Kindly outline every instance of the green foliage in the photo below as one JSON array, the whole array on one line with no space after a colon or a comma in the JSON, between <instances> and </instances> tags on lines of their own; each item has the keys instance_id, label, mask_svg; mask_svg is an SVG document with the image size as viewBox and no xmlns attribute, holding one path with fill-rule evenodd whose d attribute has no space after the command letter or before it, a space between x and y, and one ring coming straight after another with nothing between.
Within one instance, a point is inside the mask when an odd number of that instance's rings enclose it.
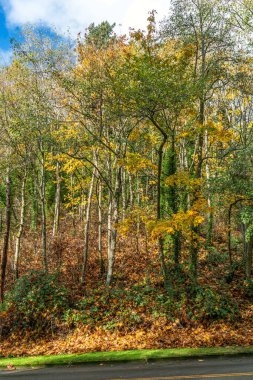
<instances>
[{"instance_id":1,"label":"green foliage","mask_svg":"<svg viewBox=\"0 0 253 380\"><path fill-rule=\"evenodd\" d=\"M229 261L229 257L227 253L220 252L214 247L208 247L208 252L206 256L206 259L209 264L215 265L219 264L223 264Z\"/></svg>"},{"instance_id":2,"label":"green foliage","mask_svg":"<svg viewBox=\"0 0 253 380\"><path fill-rule=\"evenodd\" d=\"M91 23L87 29L86 38L86 43L89 44L94 44L95 47L99 49L100 48L105 48L111 41L115 40L114 29L116 25L115 23L111 24L107 21L104 21L97 25L93 23Z\"/></svg>"},{"instance_id":3,"label":"green foliage","mask_svg":"<svg viewBox=\"0 0 253 380\"><path fill-rule=\"evenodd\" d=\"M59 274L49 274L42 271L34 271L34 270L17 280L14 286L6 296L6 300L4 306L5 312L11 316L13 328L23 328L31 330L46 330L59 317L60 317L69 304L69 301L67 291L59 282Z\"/></svg>"},{"instance_id":4,"label":"green foliage","mask_svg":"<svg viewBox=\"0 0 253 380\"><path fill-rule=\"evenodd\" d=\"M239 317L240 313L239 312L237 303L233 300L228 292L218 292L214 289L208 286L193 285L193 283L189 283L186 277L182 275L183 281L178 278L178 282L174 284L172 290L167 294L161 294L157 296L157 305L160 305L160 313L164 313L169 319L173 320L177 319L182 323L188 323L191 321L211 321L223 319L226 320L233 320Z\"/></svg>"},{"instance_id":5,"label":"green foliage","mask_svg":"<svg viewBox=\"0 0 253 380\"><path fill-rule=\"evenodd\" d=\"M0 205L1 207L5 205L5 189L3 185L4 184L0 184Z\"/></svg>"},{"instance_id":6,"label":"green foliage","mask_svg":"<svg viewBox=\"0 0 253 380\"><path fill-rule=\"evenodd\" d=\"M139 324L144 320L139 309L143 312L151 301L151 290L147 287L135 286L131 291L123 289L112 289L108 292L95 291L92 296L87 296L76 304L74 309L67 310L64 315L64 319L68 326L77 326L80 324L84 324L93 326L101 325L105 329L111 330L115 328L119 328L123 326L127 328L135 326Z\"/></svg>"},{"instance_id":7,"label":"green foliage","mask_svg":"<svg viewBox=\"0 0 253 380\"><path fill-rule=\"evenodd\" d=\"M253 299L253 280L251 279L246 279L244 283L244 285L245 293L248 298Z\"/></svg>"},{"instance_id":8,"label":"green foliage","mask_svg":"<svg viewBox=\"0 0 253 380\"><path fill-rule=\"evenodd\" d=\"M76 327L84 324L95 327L99 326L106 330L129 329L135 328L143 323L145 314L148 314L152 320L162 317L171 322L178 320L183 325L199 321L204 322L209 321L209 322L222 319L227 320L233 320L240 316L237 305L232 299L228 292L220 293L208 286L202 287L198 285L193 285L185 273L181 270L181 276L178 271L178 278L170 288L169 291L155 287L145 286L134 286L130 289L113 289L109 292L94 291L94 294L84 298L77 303L75 309L69 310L64 314L64 320L69 327Z\"/></svg>"},{"instance_id":9,"label":"green foliage","mask_svg":"<svg viewBox=\"0 0 253 380\"><path fill-rule=\"evenodd\" d=\"M214 289L207 287L199 287L196 294L194 312L194 317L203 321L206 320L211 320L228 319L233 320L239 316L239 311L237 305L228 294L217 293Z\"/></svg>"}]
</instances>

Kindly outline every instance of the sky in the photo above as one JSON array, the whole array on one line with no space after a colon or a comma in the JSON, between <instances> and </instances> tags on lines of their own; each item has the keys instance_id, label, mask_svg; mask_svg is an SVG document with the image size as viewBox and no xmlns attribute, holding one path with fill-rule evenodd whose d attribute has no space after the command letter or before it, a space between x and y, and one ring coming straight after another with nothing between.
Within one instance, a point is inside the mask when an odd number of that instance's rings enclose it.
<instances>
[{"instance_id":1,"label":"sky","mask_svg":"<svg viewBox=\"0 0 253 380\"><path fill-rule=\"evenodd\" d=\"M74 37L80 32L84 32L88 25L93 22L96 24L106 20L111 23L116 22L117 26L116 31L123 34L127 32L129 27L145 29L148 12L154 9L158 12L157 16L157 20L161 19L168 13L170 0L0 0L0 58L3 60L8 60L10 56L10 39L13 37L18 38L20 28L28 23L36 25L42 25L49 28L53 27L59 34L63 35L68 32Z\"/></svg>"}]
</instances>

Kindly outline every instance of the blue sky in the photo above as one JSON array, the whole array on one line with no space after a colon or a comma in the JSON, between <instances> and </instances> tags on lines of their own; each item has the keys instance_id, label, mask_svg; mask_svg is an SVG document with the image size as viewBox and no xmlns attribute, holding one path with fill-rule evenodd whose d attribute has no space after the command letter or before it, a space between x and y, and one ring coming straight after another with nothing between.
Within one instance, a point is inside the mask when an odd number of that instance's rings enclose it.
<instances>
[{"instance_id":1,"label":"blue sky","mask_svg":"<svg viewBox=\"0 0 253 380\"><path fill-rule=\"evenodd\" d=\"M59 34L64 36L67 32L74 37L80 32L84 32L88 25L93 22L97 24L102 21L107 20L112 23L117 22L117 31L121 33L127 33L129 27L139 28L144 29L149 10L156 9L158 13L158 20L162 18L168 13L169 9L170 0L0 0L0 55L7 59L10 53L10 38L14 37L18 38L21 27L28 23L36 26L41 24L47 28L55 28Z\"/></svg>"},{"instance_id":2,"label":"blue sky","mask_svg":"<svg viewBox=\"0 0 253 380\"><path fill-rule=\"evenodd\" d=\"M4 11L2 7L0 5L0 23L1 27L0 40L0 45L1 49L8 49L9 45L9 39L10 37L9 32L6 25L6 20Z\"/></svg>"},{"instance_id":3,"label":"blue sky","mask_svg":"<svg viewBox=\"0 0 253 380\"><path fill-rule=\"evenodd\" d=\"M7 26L6 14L4 9L1 3L0 4L0 62L2 62L7 63L10 58L10 52L11 44L10 42L11 38L15 38L19 36L20 30L20 29L17 25Z\"/></svg>"},{"instance_id":4,"label":"blue sky","mask_svg":"<svg viewBox=\"0 0 253 380\"><path fill-rule=\"evenodd\" d=\"M0 52L6 52L7 55L10 48L10 39L18 35L19 33L19 29L18 27L13 25L13 26L8 28L7 23L5 12L1 4L0 5Z\"/></svg>"}]
</instances>

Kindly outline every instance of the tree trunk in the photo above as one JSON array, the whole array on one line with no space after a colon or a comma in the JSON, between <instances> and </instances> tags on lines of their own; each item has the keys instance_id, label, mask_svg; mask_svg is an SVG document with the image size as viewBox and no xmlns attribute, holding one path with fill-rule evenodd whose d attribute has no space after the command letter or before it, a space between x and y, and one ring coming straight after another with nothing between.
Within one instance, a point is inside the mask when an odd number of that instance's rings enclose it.
<instances>
[{"instance_id":1,"label":"tree trunk","mask_svg":"<svg viewBox=\"0 0 253 380\"><path fill-rule=\"evenodd\" d=\"M209 246L213 245L212 244L213 236L213 221L214 217L212 209L211 191L210 186L210 171L209 166L208 159L206 159L205 171L206 171L207 191L207 195L208 209L209 207L208 213L208 217L207 236L206 245ZM205 144L206 154L207 156L208 146L208 133L209 132L205 131Z\"/></svg>"},{"instance_id":2,"label":"tree trunk","mask_svg":"<svg viewBox=\"0 0 253 380\"><path fill-rule=\"evenodd\" d=\"M101 276L103 275L105 270L103 257L102 246L102 228L103 224L102 217L102 194L103 192L102 183L100 179L98 181L98 248L100 267L100 272Z\"/></svg>"},{"instance_id":3,"label":"tree trunk","mask_svg":"<svg viewBox=\"0 0 253 380\"><path fill-rule=\"evenodd\" d=\"M228 247L229 261L231 267L233 263L233 262L231 246L231 220L232 210L233 204L230 204L228 212L228 232L227 237Z\"/></svg>"},{"instance_id":4,"label":"tree trunk","mask_svg":"<svg viewBox=\"0 0 253 380\"><path fill-rule=\"evenodd\" d=\"M42 224L42 228L41 232L42 236L42 243L43 257L43 261L44 271L46 272L48 271L47 252L47 230L46 221L47 223L46 216L46 196L45 189L46 185L45 170L45 154L43 149L43 145L42 141L40 145L41 153L41 169L40 190L41 211L42 218L41 222Z\"/></svg>"},{"instance_id":5,"label":"tree trunk","mask_svg":"<svg viewBox=\"0 0 253 380\"><path fill-rule=\"evenodd\" d=\"M247 235L249 235L247 233L249 230L249 224L248 223L244 225L244 232L245 250L244 255L245 273L247 279L251 278L252 267L252 263L253 245L253 237L252 233L249 238Z\"/></svg>"},{"instance_id":6,"label":"tree trunk","mask_svg":"<svg viewBox=\"0 0 253 380\"><path fill-rule=\"evenodd\" d=\"M123 167L122 172L122 221L126 220L125 219L126 213L126 171Z\"/></svg>"},{"instance_id":7,"label":"tree trunk","mask_svg":"<svg viewBox=\"0 0 253 380\"><path fill-rule=\"evenodd\" d=\"M247 244L246 256L245 267L246 277L249 278L251 277L252 268L252 264L253 246L253 236L251 236L250 239Z\"/></svg>"},{"instance_id":8,"label":"tree trunk","mask_svg":"<svg viewBox=\"0 0 253 380\"><path fill-rule=\"evenodd\" d=\"M161 220L161 176L162 172L163 154L163 149L165 144L167 140L167 135L163 134L163 139L160 145L158 152L158 166L157 187L157 221ZM168 282L167 270L166 265L164 254L164 238L160 237L158 240L159 258L160 258L161 268L162 273L164 281L164 285L167 286Z\"/></svg>"},{"instance_id":9,"label":"tree trunk","mask_svg":"<svg viewBox=\"0 0 253 380\"><path fill-rule=\"evenodd\" d=\"M241 226L242 237L243 243L243 259L244 263L246 261L247 253L247 249L246 234L246 226L242 221Z\"/></svg>"},{"instance_id":10,"label":"tree trunk","mask_svg":"<svg viewBox=\"0 0 253 380\"><path fill-rule=\"evenodd\" d=\"M175 144L175 132L173 131L171 138L171 143L170 148L168 152L166 172L167 176L175 175L177 170L177 160ZM174 185L168 187L167 194L168 200L167 198L167 203L169 207L169 213L172 215L178 213L178 189L175 183ZM181 235L179 231L176 231L172 236L173 251L174 261L176 267L180 264L181 249Z\"/></svg>"},{"instance_id":11,"label":"tree trunk","mask_svg":"<svg viewBox=\"0 0 253 380\"><path fill-rule=\"evenodd\" d=\"M71 214L72 224L74 232L74 236L76 233L76 226L75 209L73 204L74 192L73 190L74 186L74 178L73 173L70 173L70 181L71 191L70 189L71 197Z\"/></svg>"},{"instance_id":12,"label":"tree trunk","mask_svg":"<svg viewBox=\"0 0 253 380\"><path fill-rule=\"evenodd\" d=\"M32 201L31 220L31 227L33 230L37 230L38 222L38 202L37 183L35 170L32 175L31 182L31 193ZM32 164L35 166L35 163Z\"/></svg>"},{"instance_id":13,"label":"tree trunk","mask_svg":"<svg viewBox=\"0 0 253 380\"><path fill-rule=\"evenodd\" d=\"M197 282L198 268L198 259L199 241L198 239L200 230L199 226L192 226L191 230L191 249L190 247L191 255L191 273L194 281ZM195 175L196 179L200 179L202 175L203 153L204 136L204 132L200 131L198 139L197 162ZM200 99L200 103L199 120L200 124L203 128L204 123L205 107L205 102L202 95L202 98ZM193 204L197 201L199 197L200 188L195 189L193 196Z\"/></svg>"},{"instance_id":14,"label":"tree trunk","mask_svg":"<svg viewBox=\"0 0 253 380\"><path fill-rule=\"evenodd\" d=\"M22 236L24 227L25 209L25 196L26 178L26 172L22 182L21 195L21 199L20 218L19 227L18 232L16 238L15 250L14 259L14 273L16 280L19 276L19 268L20 248L21 240Z\"/></svg>"},{"instance_id":15,"label":"tree trunk","mask_svg":"<svg viewBox=\"0 0 253 380\"><path fill-rule=\"evenodd\" d=\"M54 238L58 233L59 229L60 208L60 202L61 186L60 169L59 162L57 162L56 165L56 184L55 203L54 218L53 225L53 229L52 234Z\"/></svg>"},{"instance_id":16,"label":"tree trunk","mask_svg":"<svg viewBox=\"0 0 253 380\"><path fill-rule=\"evenodd\" d=\"M108 218L108 263L106 283L107 286L110 286L112 280L114 264L117 238L117 225L119 217L119 212L120 190L121 168L116 169L115 181L114 194L111 194L111 198L109 203Z\"/></svg>"},{"instance_id":17,"label":"tree trunk","mask_svg":"<svg viewBox=\"0 0 253 380\"><path fill-rule=\"evenodd\" d=\"M132 175L129 171L128 173L129 181L129 185L130 201L130 210L132 210L134 206L134 199L133 186L133 182Z\"/></svg>"},{"instance_id":18,"label":"tree trunk","mask_svg":"<svg viewBox=\"0 0 253 380\"><path fill-rule=\"evenodd\" d=\"M103 250L102 233L103 221L102 216L103 218L102 211L102 203L103 189L102 180L99 176L99 170L98 172L99 162L99 150L96 150L94 155L96 168L96 172L95 176L98 178L97 183L96 191L97 199L98 222L98 251L99 259L100 271L100 275L103 276L105 269L103 255ZM110 166L109 161L108 162L108 166ZM110 174L110 169L109 172Z\"/></svg>"},{"instance_id":19,"label":"tree trunk","mask_svg":"<svg viewBox=\"0 0 253 380\"><path fill-rule=\"evenodd\" d=\"M10 233L11 221L11 185L10 170L8 167L7 171L6 180L6 231L5 231L3 247L1 265L1 272L0 301L3 302L4 300L4 291L5 285L6 271L8 255L8 250Z\"/></svg>"},{"instance_id":20,"label":"tree trunk","mask_svg":"<svg viewBox=\"0 0 253 380\"><path fill-rule=\"evenodd\" d=\"M87 266L89 246L89 237L90 219L91 207L94 184L96 172L96 168L94 168L93 171L91 179L88 197L87 201L86 214L85 220L84 235L84 247L83 262L81 274L81 283L84 284L85 282L85 275Z\"/></svg>"},{"instance_id":21,"label":"tree trunk","mask_svg":"<svg viewBox=\"0 0 253 380\"><path fill-rule=\"evenodd\" d=\"M139 213L136 218L136 252L138 256L140 253L139 240L140 242L140 220ZM140 207L140 188L139 183L140 181L137 173L136 180L136 193L137 207Z\"/></svg>"},{"instance_id":22,"label":"tree trunk","mask_svg":"<svg viewBox=\"0 0 253 380\"><path fill-rule=\"evenodd\" d=\"M3 229L3 214L1 209L0 211L0 235L2 233Z\"/></svg>"}]
</instances>

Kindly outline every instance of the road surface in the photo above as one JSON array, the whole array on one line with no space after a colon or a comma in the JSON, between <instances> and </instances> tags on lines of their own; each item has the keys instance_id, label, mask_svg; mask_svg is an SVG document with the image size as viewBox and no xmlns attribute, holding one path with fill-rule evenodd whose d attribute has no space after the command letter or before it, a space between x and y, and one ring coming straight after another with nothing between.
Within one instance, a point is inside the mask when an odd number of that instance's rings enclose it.
<instances>
[{"instance_id":1,"label":"road surface","mask_svg":"<svg viewBox=\"0 0 253 380\"><path fill-rule=\"evenodd\" d=\"M165 360L144 362L118 363L108 363L77 365L73 366L38 368L19 368L12 371L0 370L0 378L12 380L94 380L119 380L123 379L142 380L164 380L205 379L237 380L242 379L253 379L253 356L237 356L235 357L222 357L195 359Z\"/></svg>"}]
</instances>

